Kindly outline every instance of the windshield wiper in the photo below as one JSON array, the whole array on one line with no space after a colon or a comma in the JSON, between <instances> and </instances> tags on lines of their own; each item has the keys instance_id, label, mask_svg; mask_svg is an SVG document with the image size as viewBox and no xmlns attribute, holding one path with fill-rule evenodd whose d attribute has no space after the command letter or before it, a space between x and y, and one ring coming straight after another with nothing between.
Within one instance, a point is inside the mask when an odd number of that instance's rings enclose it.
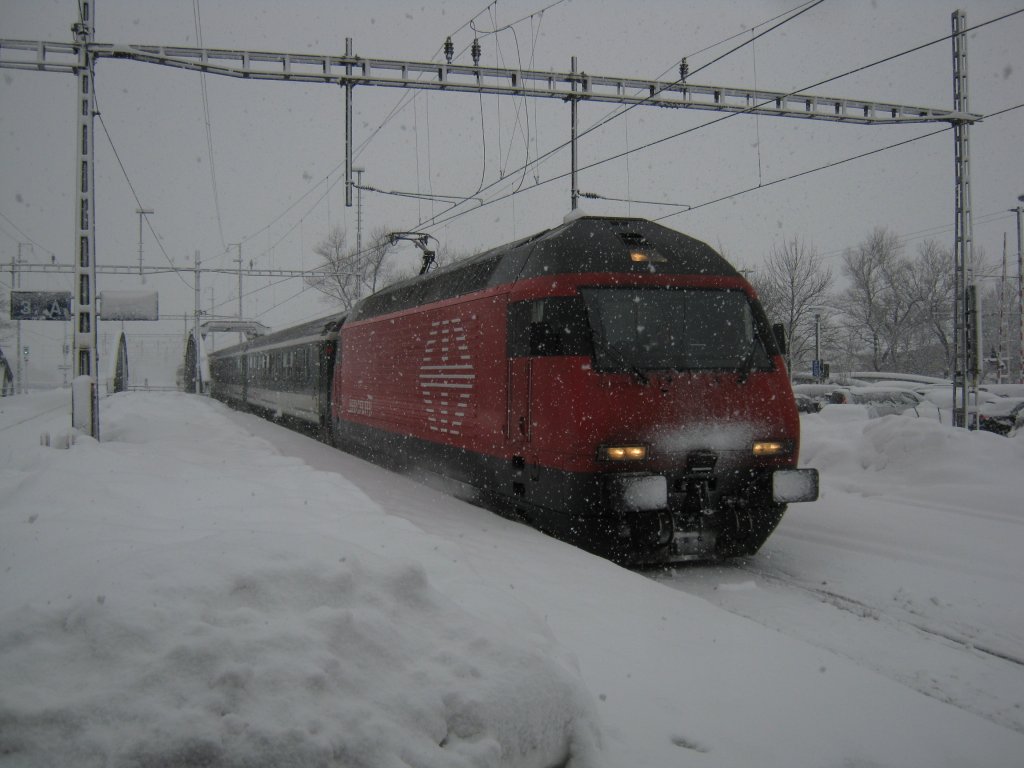
<instances>
[{"instance_id":1,"label":"windshield wiper","mask_svg":"<svg viewBox=\"0 0 1024 768\"><path fill-rule=\"evenodd\" d=\"M737 369L738 376L737 380L739 384L744 384L747 380L753 368L754 360L760 340L755 336L751 343L750 348L743 360L741 364Z\"/></svg>"},{"instance_id":2,"label":"windshield wiper","mask_svg":"<svg viewBox=\"0 0 1024 768\"><path fill-rule=\"evenodd\" d=\"M601 339L598 342L600 347L612 361L634 376L643 384L649 384L649 380L645 372L637 365L629 361L624 353L614 344Z\"/></svg>"}]
</instances>

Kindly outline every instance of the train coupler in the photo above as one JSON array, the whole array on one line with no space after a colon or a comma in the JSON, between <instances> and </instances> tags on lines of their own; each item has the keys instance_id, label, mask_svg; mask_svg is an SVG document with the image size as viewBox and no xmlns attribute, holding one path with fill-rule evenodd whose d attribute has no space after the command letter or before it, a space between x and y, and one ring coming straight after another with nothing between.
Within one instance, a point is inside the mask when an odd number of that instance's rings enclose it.
<instances>
[{"instance_id":1,"label":"train coupler","mask_svg":"<svg viewBox=\"0 0 1024 768\"><path fill-rule=\"evenodd\" d=\"M716 533L712 530L703 529L701 530L675 531L670 546L671 561L682 562L692 560L703 560L713 555L716 549Z\"/></svg>"},{"instance_id":2,"label":"train coupler","mask_svg":"<svg viewBox=\"0 0 1024 768\"><path fill-rule=\"evenodd\" d=\"M711 495L708 479L703 479L696 482L696 490L700 513L707 517L716 514L717 508L712 504Z\"/></svg>"}]
</instances>

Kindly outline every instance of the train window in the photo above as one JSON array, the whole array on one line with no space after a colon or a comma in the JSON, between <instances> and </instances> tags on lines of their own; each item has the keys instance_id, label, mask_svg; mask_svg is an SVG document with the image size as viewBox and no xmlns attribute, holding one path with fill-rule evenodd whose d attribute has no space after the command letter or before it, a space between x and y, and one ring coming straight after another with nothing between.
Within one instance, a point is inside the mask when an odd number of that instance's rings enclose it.
<instances>
[{"instance_id":1,"label":"train window","mask_svg":"<svg viewBox=\"0 0 1024 768\"><path fill-rule=\"evenodd\" d=\"M594 332L595 367L605 370L765 369L771 363L747 296L735 290L614 288L591 288L582 290Z\"/></svg>"},{"instance_id":2,"label":"train window","mask_svg":"<svg viewBox=\"0 0 1024 768\"><path fill-rule=\"evenodd\" d=\"M550 356L591 355L591 338L585 305L581 297L570 297L556 297L512 304L509 310L509 356Z\"/></svg>"}]
</instances>

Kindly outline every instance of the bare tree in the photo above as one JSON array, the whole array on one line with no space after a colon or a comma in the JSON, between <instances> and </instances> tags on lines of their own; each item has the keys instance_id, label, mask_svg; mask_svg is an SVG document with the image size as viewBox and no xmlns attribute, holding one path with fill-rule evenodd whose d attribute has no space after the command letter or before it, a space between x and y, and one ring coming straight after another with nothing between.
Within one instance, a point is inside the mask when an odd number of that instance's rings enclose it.
<instances>
[{"instance_id":1,"label":"bare tree","mask_svg":"<svg viewBox=\"0 0 1024 768\"><path fill-rule=\"evenodd\" d=\"M369 246L364 246L363 251L357 258L357 263L363 272L367 289L370 294L376 291L395 280L395 271L388 258L392 252L392 245L388 228L381 226L370 231Z\"/></svg>"},{"instance_id":2,"label":"bare tree","mask_svg":"<svg viewBox=\"0 0 1024 768\"><path fill-rule=\"evenodd\" d=\"M805 366L814 356L815 333L824 329L827 334L834 327L826 315L823 324L816 328L815 316L820 315L822 306L830 303L830 293L834 281L832 271L823 261L818 251L797 236L783 242L781 246L773 246L762 267L754 272L751 279L769 316L774 321L783 323L790 341L787 356L787 367L792 371L794 365Z\"/></svg>"},{"instance_id":3,"label":"bare tree","mask_svg":"<svg viewBox=\"0 0 1024 768\"><path fill-rule=\"evenodd\" d=\"M866 350L867 364L874 370L885 368L896 371L903 370L907 363L904 358L912 347L914 337L924 318L923 299L912 290L915 277L914 263L902 256L902 246L897 236L883 228L876 228L867 239L843 255L844 273L850 285L842 296L842 306L850 328L860 339L862 349Z\"/></svg>"},{"instance_id":4,"label":"bare tree","mask_svg":"<svg viewBox=\"0 0 1024 768\"><path fill-rule=\"evenodd\" d=\"M919 324L914 353L913 368L918 372L948 375L952 368L952 356L954 280L953 259L951 249L942 247L934 240L927 240L918 247L918 253L914 263L910 292L918 302Z\"/></svg>"},{"instance_id":5,"label":"bare tree","mask_svg":"<svg viewBox=\"0 0 1024 768\"><path fill-rule=\"evenodd\" d=\"M344 229L336 227L315 247L314 252L324 260L315 272L306 277L307 284L323 293L344 309L349 309L362 297L374 292L389 281L391 270L388 260L390 244L386 228L377 228L370 234L369 244L358 253L347 245L347 235Z\"/></svg>"}]
</instances>

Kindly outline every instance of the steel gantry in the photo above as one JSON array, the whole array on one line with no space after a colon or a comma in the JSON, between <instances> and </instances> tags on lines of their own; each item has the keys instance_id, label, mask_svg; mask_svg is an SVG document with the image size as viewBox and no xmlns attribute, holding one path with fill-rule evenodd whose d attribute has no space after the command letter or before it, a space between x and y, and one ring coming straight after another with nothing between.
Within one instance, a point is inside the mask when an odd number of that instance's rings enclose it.
<instances>
[{"instance_id":1,"label":"steel gantry","mask_svg":"<svg viewBox=\"0 0 1024 768\"><path fill-rule=\"evenodd\" d=\"M968 126L982 117L967 111L966 86L966 48L962 13L954 14L955 104L952 110L859 99L688 82L684 59L678 80L652 80L578 72L575 55L569 72L505 68L480 65L478 44L473 47L473 64L424 62L363 57L354 53L352 38L346 38L344 56L176 46L95 43L93 1L80 0L81 15L73 43L0 39L0 68L71 73L78 77L79 162L76 171L78 255L76 259L76 373L93 376L97 370L94 315L91 298L95 295L95 221L93 200L93 158L92 123L95 110L90 84L96 59L127 60L243 79L328 84L345 89L345 148L346 206L353 205L353 92L356 85L447 92L558 99L571 106L571 201L574 208L577 200L576 106L581 102L739 113L868 125L919 123L950 123L956 132L957 225L956 268L963 286L962 270L970 264L969 155ZM955 308L958 318L967 311L960 290ZM98 436L98 420L92 431Z\"/></svg>"}]
</instances>

